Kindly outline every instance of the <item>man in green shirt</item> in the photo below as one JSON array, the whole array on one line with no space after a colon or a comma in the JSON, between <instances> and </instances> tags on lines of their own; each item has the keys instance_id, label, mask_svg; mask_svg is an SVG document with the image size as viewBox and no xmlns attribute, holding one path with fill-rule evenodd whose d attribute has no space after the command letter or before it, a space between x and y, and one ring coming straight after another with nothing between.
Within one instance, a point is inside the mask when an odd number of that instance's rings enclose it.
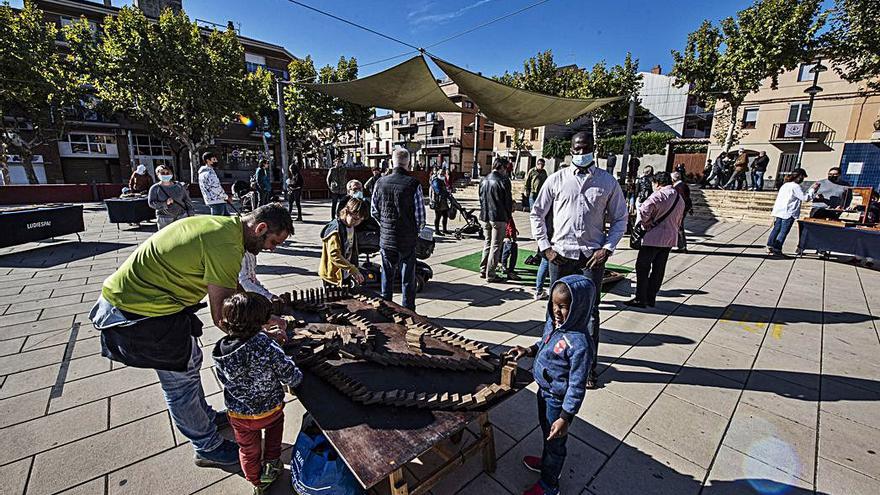
<instances>
[{"instance_id":1,"label":"man in green shirt","mask_svg":"<svg viewBox=\"0 0 880 495\"><path fill-rule=\"evenodd\" d=\"M216 426L227 423L226 415L216 413L205 401L200 375L202 355L197 339L202 333L202 322L194 313L205 305L200 303L207 295L212 319L217 328L223 329L221 310L224 299L235 293L244 252L258 253L262 250L272 250L294 232L290 216L282 205L273 202L241 217L197 216L180 220L159 231L138 247L119 269L105 280L100 297L90 313L90 319L101 332L102 355L130 366L156 369L172 419L182 434L191 440L195 451L195 463L201 467L238 464L238 445L219 436Z\"/></svg>"},{"instance_id":2,"label":"man in green shirt","mask_svg":"<svg viewBox=\"0 0 880 495\"><path fill-rule=\"evenodd\" d=\"M529 209L533 204L542 186L547 179L548 175L545 169L545 162L543 158L539 158L536 163L536 167L529 171L525 185L525 193L529 203Z\"/></svg>"}]
</instances>

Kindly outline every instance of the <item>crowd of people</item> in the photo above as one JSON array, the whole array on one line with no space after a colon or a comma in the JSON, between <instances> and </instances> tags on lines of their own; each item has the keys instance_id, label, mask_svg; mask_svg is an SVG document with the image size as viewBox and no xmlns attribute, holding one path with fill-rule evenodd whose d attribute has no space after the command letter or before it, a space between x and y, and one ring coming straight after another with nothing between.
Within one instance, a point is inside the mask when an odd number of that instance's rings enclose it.
<instances>
[{"instance_id":1,"label":"crowd of people","mask_svg":"<svg viewBox=\"0 0 880 495\"><path fill-rule=\"evenodd\" d=\"M302 220L303 172L293 163L284 186L288 207L273 201L267 162L260 162L250 184L260 200L254 211L230 216L232 200L222 187L215 169L219 157L208 151L198 172L199 189L211 215L194 215L193 201L168 166L157 166L155 184L141 165L133 173L128 187L146 193L149 205L156 210L159 232L148 239L106 281L89 317L101 334L102 355L126 365L156 370L174 424L192 443L197 466L241 465L245 477L260 494L279 476L284 386L296 387L303 375L281 348L286 338L286 320L272 314L272 302L279 299L257 279L258 254L272 250L294 233L293 220ZM605 171L598 166L589 134L580 131L571 140L571 165L548 175L543 158L524 177L524 204L537 250L531 261L538 266L533 298L549 300L543 335L534 346L512 348L510 355L535 357L533 373L539 389L537 400L543 443L542 455L523 458L524 467L540 473L540 479L525 495L555 494L565 457L566 430L584 401L585 391L598 387L596 369L601 330L599 301L606 263L629 229L631 246L637 246L635 295L623 304L634 308L655 307L671 249L687 252L684 223L693 206L683 164L671 172L656 172L649 166L638 169L630 204L613 172L616 160L609 154ZM377 234L381 266L381 297L391 301L395 284L402 288L401 305L415 311L416 245L429 208L433 211L435 235L447 235L454 190L447 168L439 167L429 178L427 209L422 185L410 172L410 152L400 148L393 150L389 170L373 169L366 183L348 178L346 169L338 159L325 177L331 200L330 221L320 230L321 254L317 272L325 287L344 287L363 283L356 230L367 225ZM517 279L519 251L510 161L498 156L479 186L480 222L485 240L479 266L480 277L491 284ZM804 201L814 201L811 216L820 217L842 206L848 187L836 166L804 192L805 170L798 169L786 176L772 211L773 224L767 243L768 254L778 256ZM206 403L199 372L203 358L197 339L204 325L195 313L207 305L212 323L226 334L213 348L213 357L224 392L226 411L216 411ZM750 162L742 149L730 165L722 155L711 164L707 181L722 187L762 189L767 157L763 153ZM231 425L236 441L223 440L217 428Z\"/></svg>"}]
</instances>

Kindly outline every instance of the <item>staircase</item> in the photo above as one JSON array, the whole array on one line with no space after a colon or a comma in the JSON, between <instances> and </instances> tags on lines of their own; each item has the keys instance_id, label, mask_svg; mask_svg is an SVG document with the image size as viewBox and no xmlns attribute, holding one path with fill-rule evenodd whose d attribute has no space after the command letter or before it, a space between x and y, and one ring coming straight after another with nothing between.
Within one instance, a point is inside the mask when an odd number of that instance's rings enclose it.
<instances>
[{"instance_id":1,"label":"staircase","mask_svg":"<svg viewBox=\"0 0 880 495\"><path fill-rule=\"evenodd\" d=\"M703 189L691 184L691 197L693 202L694 216L732 221L742 221L751 223L764 224L770 221L771 212L776 198L776 191L731 191L708 189ZM808 216L811 207L809 203L803 203L801 217Z\"/></svg>"}]
</instances>

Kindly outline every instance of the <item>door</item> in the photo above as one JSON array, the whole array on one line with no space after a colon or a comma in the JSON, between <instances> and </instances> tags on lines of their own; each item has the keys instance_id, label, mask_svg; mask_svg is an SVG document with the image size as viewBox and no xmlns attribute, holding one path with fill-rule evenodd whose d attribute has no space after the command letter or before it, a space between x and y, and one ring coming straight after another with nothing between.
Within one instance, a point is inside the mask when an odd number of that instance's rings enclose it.
<instances>
[{"instance_id":1,"label":"door","mask_svg":"<svg viewBox=\"0 0 880 495\"><path fill-rule=\"evenodd\" d=\"M782 153L780 157L775 180L775 187L778 189L782 184L786 175L794 171L797 166L797 153Z\"/></svg>"}]
</instances>

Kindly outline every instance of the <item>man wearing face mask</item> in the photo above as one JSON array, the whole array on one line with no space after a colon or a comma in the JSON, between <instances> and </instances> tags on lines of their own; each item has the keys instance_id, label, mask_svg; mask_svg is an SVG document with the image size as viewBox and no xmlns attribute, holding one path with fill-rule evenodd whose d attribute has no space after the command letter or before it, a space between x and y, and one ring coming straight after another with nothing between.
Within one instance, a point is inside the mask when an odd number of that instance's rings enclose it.
<instances>
[{"instance_id":1,"label":"man wearing face mask","mask_svg":"<svg viewBox=\"0 0 880 495\"><path fill-rule=\"evenodd\" d=\"M573 136L571 145L572 167L564 168L551 175L541 189L530 214L533 237L537 240L539 248L549 262L551 285L561 277L572 274L582 273L593 281L597 288L601 288L605 263L625 233L627 221L627 208L622 190L612 175L596 166L589 132L579 132ZM598 297L601 291L596 290L596 300L587 326L593 341L593 364L587 384L588 388L596 388L595 365L600 332L599 305ZM553 215L554 231L552 239L548 237L546 218L551 211ZM610 223L610 229L605 230L606 218Z\"/></svg>"},{"instance_id":2,"label":"man wearing face mask","mask_svg":"<svg viewBox=\"0 0 880 495\"><path fill-rule=\"evenodd\" d=\"M827 178L817 182L818 186L812 206L810 214L810 218L827 218L835 216L827 210L839 209L844 206L843 201L851 184L841 178L841 171L839 167L834 167L828 170Z\"/></svg>"},{"instance_id":3,"label":"man wearing face mask","mask_svg":"<svg viewBox=\"0 0 880 495\"><path fill-rule=\"evenodd\" d=\"M352 179L346 183L346 195L341 198L337 206L336 212L337 216L345 207L350 199L356 199L363 200L365 199L364 192L364 187L362 182L356 179Z\"/></svg>"},{"instance_id":4,"label":"man wearing face mask","mask_svg":"<svg viewBox=\"0 0 880 495\"><path fill-rule=\"evenodd\" d=\"M238 278L244 252L256 254L263 250L272 250L294 232L289 212L279 203L271 203L243 216L195 216L178 220L150 237L134 251L121 267L104 281L100 297L88 317L101 333L102 355L129 366L156 370L173 421L178 430L189 439L195 450L194 464L201 467L239 465L238 446L220 435L216 428L229 423L226 415L216 411L206 402L200 376L202 353L197 337L201 336L203 323L195 313L205 305L199 303L207 296L214 325L223 331L222 312L223 301L239 289ZM281 341L284 336L275 331L272 336ZM280 328L284 329L284 320L275 320Z\"/></svg>"}]
</instances>

